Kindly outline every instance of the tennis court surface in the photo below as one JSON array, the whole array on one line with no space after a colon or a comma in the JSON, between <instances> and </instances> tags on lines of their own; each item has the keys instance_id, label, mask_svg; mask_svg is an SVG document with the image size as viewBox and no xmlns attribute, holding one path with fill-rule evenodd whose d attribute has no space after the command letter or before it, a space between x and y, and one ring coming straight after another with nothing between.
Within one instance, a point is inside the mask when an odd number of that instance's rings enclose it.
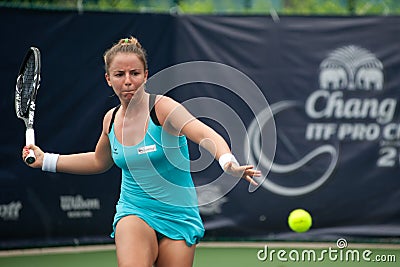
<instances>
[{"instance_id":1,"label":"tennis court surface","mask_svg":"<svg viewBox=\"0 0 400 267\"><path fill-rule=\"evenodd\" d=\"M400 244L356 244L340 249L333 243L289 243L259 242L255 243L243 242L232 243L224 242L204 242L199 245L196 251L194 267L222 267L263 266L276 267L299 266L383 266L399 266L400 256ZM0 251L0 266L9 267L39 267L56 266L61 267L72 266L76 267L85 266L108 267L117 266L115 248L112 244L103 246L89 246L39 249Z\"/></svg>"}]
</instances>

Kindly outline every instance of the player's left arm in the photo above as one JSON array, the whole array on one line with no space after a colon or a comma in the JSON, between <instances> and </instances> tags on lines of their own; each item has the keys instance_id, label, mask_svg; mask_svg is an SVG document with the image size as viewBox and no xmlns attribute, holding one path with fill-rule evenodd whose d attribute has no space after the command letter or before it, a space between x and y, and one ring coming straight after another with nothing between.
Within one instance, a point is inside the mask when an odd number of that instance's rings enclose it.
<instances>
[{"instance_id":1,"label":"player's left arm","mask_svg":"<svg viewBox=\"0 0 400 267\"><path fill-rule=\"evenodd\" d=\"M231 154L231 150L224 138L211 128L196 118L181 104L168 97L163 96L158 98L156 108L159 121L167 131L175 135L184 135L193 142L198 144L211 153L216 160L218 160L224 155ZM237 177L242 177L252 183L256 184L252 177L261 175L260 171L254 169L254 166L250 165L238 165L233 161L229 161L223 166L221 166L225 172Z\"/></svg>"}]
</instances>

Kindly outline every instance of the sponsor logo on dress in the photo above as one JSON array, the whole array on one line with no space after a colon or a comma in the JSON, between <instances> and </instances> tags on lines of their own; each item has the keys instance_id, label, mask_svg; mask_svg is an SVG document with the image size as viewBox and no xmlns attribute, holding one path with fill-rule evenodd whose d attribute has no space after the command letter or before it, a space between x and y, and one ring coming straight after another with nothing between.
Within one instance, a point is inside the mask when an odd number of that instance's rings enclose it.
<instances>
[{"instance_id":1,"label":"sponsor logo on dress","mask_svg":"<svg viewBox=\"0 0 400 267\"><path fill-rule=\"evenodd\" d=\"M138 154L144 154L152 152L155 152L156 150L156 145L154 144L152 145L151 145L140 147L137 149Z\"/></svg>"}]
</instances>

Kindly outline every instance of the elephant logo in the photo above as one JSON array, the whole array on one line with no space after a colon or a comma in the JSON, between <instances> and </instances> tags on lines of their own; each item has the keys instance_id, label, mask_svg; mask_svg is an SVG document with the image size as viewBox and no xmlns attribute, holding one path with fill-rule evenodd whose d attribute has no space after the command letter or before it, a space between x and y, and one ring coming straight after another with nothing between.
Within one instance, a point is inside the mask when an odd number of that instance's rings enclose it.
<instances>
[{"instance_id":1,"label":"elephant logo","mask_svg":"<svg viewBox=\"0 0 400 267\"><path fill-rule=\"evenodd\" d=\"M342 47L331 52L327 58L321 62L320 66L319 83L321 89L338 90L346 89L351 90L359 89L360 90L382 90L384 81L383 69L383 65L379 59L373 54L367 50L357 46L351 45L349 46Z\"/></svg>"},{"instance_id":2,"label":"elephant logo","mask_svg":"<svg viewBox=\"0 0 400 267\"><path fill-rule=\"evenodd\" d=\"M356 84L357 88L369 90L372 89L378 90L382 90L383 86L383 73L379 69L373 68L364 68L366 67L359 69L356 75Z\"/></svg>"},{"instance_id":3,"label":"elephant logo","mask_svg":"<svg viewBox=\"0 0 400 267\"><path fill-rule=\"evenodd\" d=\"M348 84L347 73L344 67L338 66L332 65L332 66L324 68L322 72L321 70L320 77L320 84L321 88L326 89L342 89L346 88Z\"/></svg>"}]
</instances>

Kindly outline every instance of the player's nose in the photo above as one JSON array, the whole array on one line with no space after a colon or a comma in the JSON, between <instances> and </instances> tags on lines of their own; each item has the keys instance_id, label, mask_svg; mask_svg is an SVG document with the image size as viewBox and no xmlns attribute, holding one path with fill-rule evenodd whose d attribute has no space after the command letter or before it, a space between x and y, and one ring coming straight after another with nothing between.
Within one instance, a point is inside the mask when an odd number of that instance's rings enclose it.
<instances>
[{"instance_id":1,"label":"player's nose","mask_svg":"<svg viewBox=\"0 0 400 267\"><path fill-rule=\"evenodd\" d=\"M124 83L127 87L128 86L132 84L131 77L128 72L126 75L125 73L125 79Z\"/></svg>"}]
</instances>

